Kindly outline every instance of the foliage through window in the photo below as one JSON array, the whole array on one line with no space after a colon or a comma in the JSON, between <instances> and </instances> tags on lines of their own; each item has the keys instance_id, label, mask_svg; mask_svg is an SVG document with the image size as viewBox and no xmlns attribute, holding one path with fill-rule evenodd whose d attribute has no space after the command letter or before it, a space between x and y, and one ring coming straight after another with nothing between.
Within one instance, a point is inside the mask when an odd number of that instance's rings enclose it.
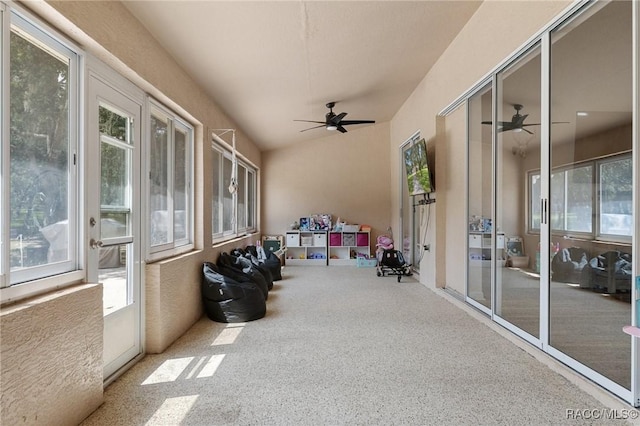
<instances>
[{"instance_id":1,"label":"foliage through window","mask_svg":"<svg viewBox=\"0 0 640 426\"><path fill-rule=\"evenodd\" d=\"M3 189L9 188L9 197L2 196L2 218L9 221L9 242L1 247L8 252L9 265L2 265L3 285L19 283L77 269L77 259L75 251L77 205L76 194L77 107L75 99L77 86L77 58L75 53L20 16L12 14L8 43L3 40L2 51L8 50L9 66L2 69L3 77L9 80L9 93L2 93L3 102L8 101L9 149L3 151L2 169L8 170L9 185L2 183Z\"/></svg>"},{"instance_id":2,"label":"foliage through window","mask_svg":"<svg viewBox=\"0 0 640 426\"><path fill-rule=\"evenodd\" d=\"M169 112L157 105L152 104L150 117L149 158L149 239L152 253L189 245L192 241L192 167L193 131L191 127Z\"/></svg>"}]
</instances>

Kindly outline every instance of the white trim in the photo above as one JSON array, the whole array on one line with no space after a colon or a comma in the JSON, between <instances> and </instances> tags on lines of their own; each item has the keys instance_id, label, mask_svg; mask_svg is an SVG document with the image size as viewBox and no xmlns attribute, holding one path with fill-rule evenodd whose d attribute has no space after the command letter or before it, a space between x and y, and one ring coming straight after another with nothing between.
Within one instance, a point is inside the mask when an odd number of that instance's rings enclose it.
<instances>
[{"instance_id":1,"label":"white trim","mask_svg":"<svg viewBox=\"0 0 640 426\"><path fill-rule=\"evenodd\" d=\"M9 140L10 136L10 121L8 112L10 109L10 101L9 96L2 95L0 99L0 184L2 187L0 193L0 289L8 285L8 276L5 271L10 270L10 251L5 249L5 245L8 244L4 239L10 235L10 215L9 198L10 188L9 183L10 179L3 178L10 172L4 167L4 159L8 158L10 151L10 144L4 142ZM10 78L6 75L8 71L8 65L10 60L9 51L10 25L9 14L4 3L0 3L0 93L4 94L9 93L10 83L9 85ZM3 289L0 293L0 304L4 295Z\"/></svg>"},{"instance_id":2,"label":"white trim","mask_svg":"<svg viewBox=\"0 0 640 426\"><path fill-rule=\"evenodd\" d=\"M632 182L637 183L633 185L634 189L632 196L633 219L632 232L632 247L636 248L633 256L632 271L632 289L632 315L631 324L640 327L640 263L638 252L640 245L640 227L638 223L638 215L640 215L640 185L636 184L640 181L640 98L639 94L640 86L640 38L640 5L635 0L632 4L632 42L633 46L632 53L632 117ZM630 400L634 406L640 407L640 338L632 337L631 356L631 391Z\"/></svg>"},{"instance_id":3,"label":"white trim","mask_svg":"<svg viewBox=\"0 0 640 426\"><path fill-rule=\"evenodd\" d=\"M541 39L541 67L540 71L541 79L540 83L541 123L540 138L541 142L540 151L541 182L540 195L541 200L545 200L550 207L550 181L551 177L550 140L550 61L551 50L550 32L545 32ZM539 337L543 347L549 344L550 288L550 261L540 262L539 285ZM549 209L548 207L546 218L542 217L543 211L541 211L541 219L539 240L540 248L540 259L550 260L550 254L551 230Z\"/></svg>"}]
</instances>

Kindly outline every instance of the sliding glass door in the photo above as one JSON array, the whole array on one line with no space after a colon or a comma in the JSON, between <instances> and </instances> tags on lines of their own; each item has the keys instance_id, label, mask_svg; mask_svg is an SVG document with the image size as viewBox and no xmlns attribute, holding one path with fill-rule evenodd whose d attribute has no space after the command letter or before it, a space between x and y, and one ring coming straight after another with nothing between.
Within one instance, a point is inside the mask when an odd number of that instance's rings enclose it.
<instances>
[{"instance_id":1,"label":"sliding glass door","mask_svg":"<svg viewBox=\"0 0 640 426\"><path fill-rule=\"evenodd\" d=\"M591 3L572 17L552 27L515 56L468 96L468 202L467 301L513 332L629 402L639 405L640 365L637 342L621 330L634 322L632 302L639 298L633 282L638 273L633 257L633 236L638 232L633 193L637 194L638 156L634 151L633 64L633 16L638 14L630 1Z\"/></svg>"},{"instance_id":2,"label":"sliding glass door","mask_svg":"<svg viewBox=\"0 0 640 426\"><path fill-rule=\"evenodd\" d=\"M495 166L496 199L495 220L492 224L496 255L495 270L495 315L524 333L536 339L540 338L540 301L541 297L540 262L537 255L540 241L540 234L527 232L526 195L524 184L528 170L540 169L541 131L541 45L536 45L519 57L509 66L496 75L496 122L493 128L496 133Z\"/></svg>"},{"instance_id":3,"label":"sliding glass door","mask_svg":"<svg viewBox=\"0 0 640 426\"><path fill-rule=\"evenodd\" d=\"M492 197L492 178L493 174L492 165L492 126L491 128L493 92L491 84L487 84L469 99L468 108L468 210L469 224L468 228L467 279L466 299L484 312L490 312L492 307L491 274L492 245L490 224L493 218Z\"/></svg>"},{"instance_id":4,"label":"sliding glass door","mask_svg":"<svg viewBox=\"0 0 640 426\"><path fill-rule=\"evenodd\" d=\"M594 370L609 387L631 388L631 338L622 332L622 327L631 323L632 251L631 237L633 220L632 203L632 6L630 2L616 1L608 4L595 12L583 14L551 33L551 119L557 123L550 126L551 169L549 209L552 245L555 253L551 262L550 279L549 344L566 356Z\"/></svg>"}]
</instances>

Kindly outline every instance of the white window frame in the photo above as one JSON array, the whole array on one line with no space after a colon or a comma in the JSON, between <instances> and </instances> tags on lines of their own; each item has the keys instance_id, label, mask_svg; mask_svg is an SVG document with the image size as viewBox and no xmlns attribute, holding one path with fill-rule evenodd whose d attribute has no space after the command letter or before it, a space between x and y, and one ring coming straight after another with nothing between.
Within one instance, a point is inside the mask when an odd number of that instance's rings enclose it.
<instances>
[{"instance_id":1,"label":"white window frame","mask_svg":"<svg viewBox=\"0 0 640 426\"><path fill-rule=\"evenodd\" d=\"M256 232L257 227L258 169L247 160L243 158L237 153L233 154L233 148L225 146L217 142L212 142L212 149L219 154L219 164L212 164L213 176L217 179L218 187L218 227L214 222L214 206L212 202L212 244L215 244ZM231 221L231 229L224 230L225 211L224 204L225 191L229 191L228 187L224 188L224 170L223 166L225 158L232 162L231 182L238 182L238 170L243 168L245 173L244 184L244 215L247 226L238 226L239 209L238 196L238 191L232 192ZM253 211L248 207L251 203L253 207ZM221 229L221 232L216 232L216 229Z\"/></svg>"},{"instance_id":2,"label":"white window frame","mask_svg":"<svg viewBox=\"0 0 640 426\"><path fill-rule=\"evenodd\" d=\"M618 153L604 157L559 167L553 169L551 173L564 173L575 168L571 166L580 166L578 167L590 166L592 171L592 186L593 190L592 203L592 232L587 232L571 231L553 228L551 231L553 235L568 235L600 241L608 242L631 243L631 236L627 236L608 234L602 234L600 227L600 202L601 198L600 183L601 176L599 167L603 164L627 159L632 161L631 153L627 152L625 153ZM540 176L540 170L534 170L527 173L527 200L529 200L527 206L527 217L528 232L531 234L538 234L541 229L533 227L531 222L532 212L531 196L532 188L532 176Z\"/></svg>"},{"instance_id":3,"label":"white window frame","mask_svg":"<svg viewBox=\"0 0 640 426\"><path fill-rule=\"evenodd\" d=\"M154 99L148 97L148 102L146 122L147 137L145 161L147 181L146 192L146 215L148 222L146 233L147 260L152 261L173 256L190 251L194 248L194 169L194 128L189 123ZM167 215L168 221L168 231L169 237L167 242L163 244L152 245L151 236L151 230L152 222L150 217L151 211L150 205L151 151L151 122L152 116L167 123L167 195L167 210L173 213ZM176 239L174 233L174 225L175 209L174 205L175 175L175 131L179 131L186 134L186 150L187 186L188 190L187 199L187 210L185 214L185 237Z\"/></svg>"},{"instance_id":4,"label":"white window frame","mask_svg":"<svg viewBox=\"0 0 640 426\"><path fill-rule=\"evenodd\" d=\"M82 72L85 53L54 30L18 5L0 3L0 61L2 66L0 72L1 95L0 106L2 150L0 154L0 166L1 176L7 176L10 169L10 146L8 142L10 137L10 85L9 81L10 47L11 29L16 28L36 44L54 53L69 59L69 103L68 112L69 122L68 135L69 139L68 152L68 193L67 198L69 243L69 260L43 265L19 271L10 272L10 243L4 239L10 237L10 179L2 179L2 196L0 196L0 227L1 231L0 248L0 304L29 297L81 281L84 276L82 255L78 249L83 233L80 227L80 209L82 205L81 188L81 158L79 154L80 139L83 117L81 98L82 92Z\"/></svg>"}]
</instances>

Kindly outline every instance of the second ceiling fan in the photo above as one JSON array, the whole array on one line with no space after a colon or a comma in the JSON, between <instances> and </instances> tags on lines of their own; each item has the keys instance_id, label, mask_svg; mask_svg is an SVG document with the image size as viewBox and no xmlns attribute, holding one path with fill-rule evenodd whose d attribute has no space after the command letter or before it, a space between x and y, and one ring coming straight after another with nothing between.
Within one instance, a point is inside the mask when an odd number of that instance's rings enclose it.
<instances>
[{"instance_id":1,"label":"second ceiling fan","mask_svg":"<svg viewBox=\"0 0 640 426\"><path fill-rule=\"evenodd\" d=\"M337 102L330 102L325 105L330 111L325 116L325 121L299 120L294 120L294 121L314 123L317 123L321 125L301 130L301 132L323 127L330 131L337 130L345 134L348 131L342 126L360 124L370 124L376 122L373 120L343 120L347 113L343 112L339 114L335 114L332 110L336 103Z\"/></svg>"},{"instance_id":2,"label":"second ceiling fan","mask_svg":"<svg viewBox=\"0 0 640 426\"><path fill-rule=\"evenodd\" d=\"M542 124L540 123L530 123L526 124L524 123L529 114L522 115L519 111L523 109L523 105L519 104L514 104L513 106L516 112L512 117L511 121L498 121L498 132L511 131L519 132L520 131L524 131L530 134L534 133L524 127L531 126L537 126ZM483 121L481 124L492 125L493 121ZM567 124L570 122L554 122L551 124Z\"/></svg>"}]
</instances>

